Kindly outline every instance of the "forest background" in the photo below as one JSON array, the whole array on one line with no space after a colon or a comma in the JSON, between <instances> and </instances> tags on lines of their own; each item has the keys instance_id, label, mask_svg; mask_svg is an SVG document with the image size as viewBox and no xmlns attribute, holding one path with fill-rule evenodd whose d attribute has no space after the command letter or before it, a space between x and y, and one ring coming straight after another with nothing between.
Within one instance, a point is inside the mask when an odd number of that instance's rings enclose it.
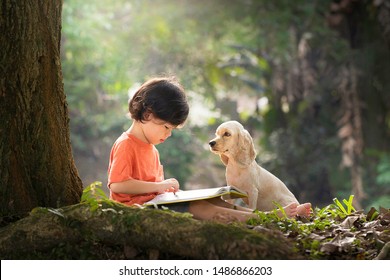
<instances>
[{"instance_id":1,"label":"forest background","mask_svg":"<svg viewBox=\"0 0 390 280\"><path fill-rule=\"evenodd\" d=\"M127 101L136 88L149 77L160 75L176 75L186 89L191 107L190 118L185 128L174 132L172 137L162 145L158 145L166 177L176 177L184 190L225 185L225 169L218 157L209 151L208 144L220 122L233 119L240 121L252 135L258 153L257 162L283 180L300 201L310 201L316 206L328 205L334 197L346 198L353 193L357 207L390 207L390 6L389 1L355 0L332 1L328 0L267 1L259 0L208 1L204 0L99 0L65 0L63 5L61 55L65 91L69 107L72 147L77 167L84 186L96 181L101 181L106 192L108 159L111 146L119 135L130 126L131 121L127 115Z\"/></svg>"}]
</instances>

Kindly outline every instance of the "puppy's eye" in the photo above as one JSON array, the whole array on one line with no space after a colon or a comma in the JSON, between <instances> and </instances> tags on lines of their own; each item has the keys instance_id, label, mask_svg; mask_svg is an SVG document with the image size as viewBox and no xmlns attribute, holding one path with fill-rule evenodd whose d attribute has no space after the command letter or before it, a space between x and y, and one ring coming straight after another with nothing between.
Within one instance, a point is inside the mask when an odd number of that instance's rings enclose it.
<instances>
[{"instance_id":1,"label":"puppy's eye","mask_svg":"<svg viewBox=\"0 0 390 280\"><path fill-rule=\"evenodd\" d=\"M222 135L225 137L229 137L232 135L228 132L226 132Z\"/></svg>"}]
</instances>

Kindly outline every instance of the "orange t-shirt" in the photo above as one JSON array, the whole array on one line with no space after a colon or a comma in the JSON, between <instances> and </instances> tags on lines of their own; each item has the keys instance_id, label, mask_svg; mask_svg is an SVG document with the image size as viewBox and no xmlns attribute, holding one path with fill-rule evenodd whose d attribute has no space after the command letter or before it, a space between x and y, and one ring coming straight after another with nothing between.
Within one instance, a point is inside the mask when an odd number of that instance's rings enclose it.
<instances>
[{"instance_id":1,"label":"orange t-shirt","mask_svg":"<svg viewBox=\"0 0 390 280\"><path fill-rule=\"evenodd\" d=\"M108 187L110 188L111 183L126 181L132 179L151 182L159 182L164 180L163 167L160 162L159 153L155 146L144 142L132 135L126 132L124 132L115 142L111 150L110 159L108 170ZM138 204L142 204L154 198L158 193L131 194L116 193L110 190L110 198L116 201L129 205Z\"/></svg>"}]
</instances>

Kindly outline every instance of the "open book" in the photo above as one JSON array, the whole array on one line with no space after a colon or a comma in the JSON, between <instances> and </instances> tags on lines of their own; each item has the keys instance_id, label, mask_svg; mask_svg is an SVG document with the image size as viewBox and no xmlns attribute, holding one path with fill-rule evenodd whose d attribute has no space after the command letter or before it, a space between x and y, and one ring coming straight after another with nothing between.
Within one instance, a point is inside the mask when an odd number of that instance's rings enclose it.
<instances>
[{"instance_id":1,"label":"open book","mask_svg":"<svg viewBox=\"0 0 390 280\"><path fill-rule=\"evenodd\" d=\"M157 196L152 200L145 203L142 205L154 205L176 203L189 201L200 200L204 200L217 197L221 197L223 199L233 199L238 198L247 197L247 194L235 187L229 186L225 186L223 187L213 188L199 189L193 190L179 191L175 193L169 192L164 193Z\"/></svg>"}]
</instances>

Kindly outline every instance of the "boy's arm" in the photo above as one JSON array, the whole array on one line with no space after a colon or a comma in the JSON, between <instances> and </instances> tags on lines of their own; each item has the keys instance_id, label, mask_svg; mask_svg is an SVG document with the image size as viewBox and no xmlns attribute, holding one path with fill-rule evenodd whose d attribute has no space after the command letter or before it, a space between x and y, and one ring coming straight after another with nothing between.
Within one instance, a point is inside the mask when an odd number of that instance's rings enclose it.
<instances>
[{"instance_id":1,"label":"boy's arm","mask_svg":"<svg viewBox=\"0 0 390 280\"><path fill-rule=\"evenodd\" d=\"M159 182L150 182L137 180L133 179L121 182L111 183L110 188L113 192L117 193L134 194L139 194L155 192L160 193L164 193L165 191L175 189L172 191L177 191L179 188L179 184L177 180L172 178Z\"/></svg>"}]
</instances>

